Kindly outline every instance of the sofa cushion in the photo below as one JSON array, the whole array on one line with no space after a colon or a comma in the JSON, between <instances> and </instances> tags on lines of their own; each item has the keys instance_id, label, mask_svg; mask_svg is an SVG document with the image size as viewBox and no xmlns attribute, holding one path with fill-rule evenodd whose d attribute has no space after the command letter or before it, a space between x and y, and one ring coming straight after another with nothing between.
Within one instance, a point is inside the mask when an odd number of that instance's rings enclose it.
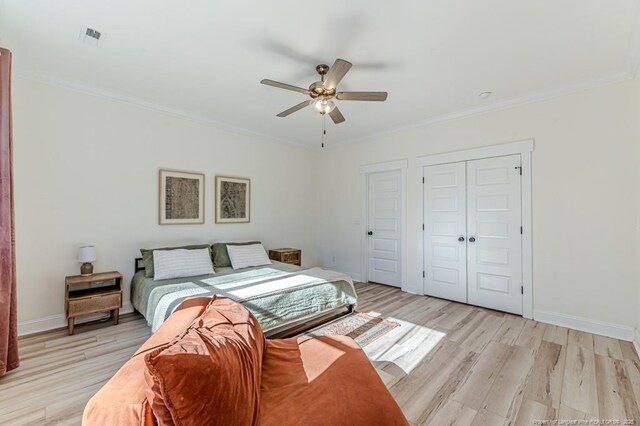
<instances>
[{"instance_id":1,"label":"sofa cushion","mask_svg":"<svg viewBox=\"0 0 640 426\"><path fill-rule=\"evenodd\" d=\"M156 349L145 356L146 365L147 397L160 425L255 425L258 414L261 370L265 340L256 319L241 305L226 298L215 297L201 315L178 337L169 344Z\"/></svg>"},{"instance_id":2,"label":"sofa cushion","mask_svg":"<svg viewBox=\"0 0 640 426\"><path fill-rule=\"evenodd\" d=\"M147 400L145 390L146 386L144 377L145 363L144 358L145 354L169 343L177 336L183 333L187 326L200 316L211 299L207 297L197 297L185 300L163 324L161 328L148 339L136 353L89 401L85 408L83 415L83 425L88 426L119 425L155 425L155 417Z\"/></svg>"},{"instance_id":3,"label":"sofa cushion","mask_svg":"<svg viewBox=\"0 0 640 426\"><path fill-rule=\"evenodd\" d=\"M344 336L306 337L295 339L267 340L262 373L259 425L274 426L297 424L309 426L354 424L369 425L409 425L397 403L390 394L365 354L353 340Z\"/></svg>"}]
</instances>

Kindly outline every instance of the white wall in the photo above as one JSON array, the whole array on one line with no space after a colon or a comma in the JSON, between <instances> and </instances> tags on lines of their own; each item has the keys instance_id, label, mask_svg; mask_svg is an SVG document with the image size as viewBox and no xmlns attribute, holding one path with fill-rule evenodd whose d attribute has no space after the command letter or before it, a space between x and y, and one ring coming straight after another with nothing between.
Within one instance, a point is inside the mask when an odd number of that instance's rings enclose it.
<instances>
[{"instance_id":1,"label":"white wall","mask_svg":"<svg viewBox=\"0 0 640 426\"><path fill-rule=\"evenodd\" d=\"M360 185L359 166L408 157L408 286L413 291L420 291L422 285L421 234L422 218L421 171L415 165L415 157L531 138L536 139L533 155L533 214L534 310L557 313L619 325L631 336L637 320L636 244L629 225L636 222L636 200L640 186L636 178L634 127L632 81L554 99L474 117L416 128L372 138L359 143L326 149L321 153L318 167L320 179L320 223L318 234L323 265L360 275Z\"/></svg>"},{"instance_id":2,"label":"white wall","mask_svg":"<svg viewBox=\"0 0 640 426\"><path fill-rule=\"evenodd\" d=\"M302 248L304 264L313 265L317 262L314 225L317 218L314 201L316 154L312 151L226 130L16 77L13 87L18 289L18 313L21 332L64 324L64 276L80 272L75 253L80 245L89 243L97 245L98 260L95 271L119 270L124 274L127 287L125 302L129 300L128 286L133 272L133 260L141 247L231 239L260 238L267 247L293 246ZM206 174L205 225L158 226L158 168L200 171ZM214 224L214 178L216 174L248 177L252 179L252 207L250 224Z\"/></svg>"},{"instance_id":3,"label":"white wall","mask_svg":"<svg viewBox=\"0 0 640 426\"><path fill-rule=\"evenodd\" d=\"M640 325L640 272L633 266L640 263L640 175L636 172L640 159L640 81L627 82L489 114L407 130L340 147L328 148L319 153L206 125L16 77L13 87L19 311L21 331L64 325L63 276L77 273L76 250L80 244L93 243L98 249L97 271L121 270L128 285L139 247L230 239L261 238L267 246L301 246L305 265L319 264L360 276L360 165L408 157L408 265L410 290L419 291L421 284L421 171L415 167L415 157L530 138L537 142L533 153L534 309L615 324L631 329ZM206 172L206 225L158 226L158 169L162 167ZM252 224L217 225L213 224L213 179L216 174L246 176L252 178ZM629 223L638 223L637 233L630 232Z\"/></svg>"}]
</instances>

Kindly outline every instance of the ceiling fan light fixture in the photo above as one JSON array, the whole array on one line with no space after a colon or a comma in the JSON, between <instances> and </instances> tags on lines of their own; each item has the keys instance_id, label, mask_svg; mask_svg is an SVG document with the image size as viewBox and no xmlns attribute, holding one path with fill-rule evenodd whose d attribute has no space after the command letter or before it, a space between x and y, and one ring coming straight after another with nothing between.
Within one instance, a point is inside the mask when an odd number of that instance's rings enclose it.
<instances>
[{"instance_id":1,"label":"ceiling fan light fixture","mask_svg":"<svg viewBox=\"0 0 640 426\"><path fill-rule=\"evenodd\" d=\"M338 92L337 87L351 67L351 63L342 59L336 59L332 67L329 67L325 64L321 64L316 67L316 70L322 79L311 84L308 89L272 80L266 79L261 80L261 84L301 93L310 97L311 99L300 103L278 114L277 117L286 117L295 112L309 106L313 106L315 110L324 116L328 114L335 124L343 123L345 119L340 110L336 105L334 99L350 101L376 101L381 102L387 99L387 92Z\"/></svg>"},{"instance_id":2,"label":"ceiling fan light fixture","mask_svg":"<svg viewBox=\"0 0 640 426\"><path fill-rule=\"evenodd\" d=\"M336 105L335 104L332 100L324 99L319 99L314 102L314 107L319 113L324 114L322 115L327 114L331 112L335 109Z\"/></svg>"}]
</instances>

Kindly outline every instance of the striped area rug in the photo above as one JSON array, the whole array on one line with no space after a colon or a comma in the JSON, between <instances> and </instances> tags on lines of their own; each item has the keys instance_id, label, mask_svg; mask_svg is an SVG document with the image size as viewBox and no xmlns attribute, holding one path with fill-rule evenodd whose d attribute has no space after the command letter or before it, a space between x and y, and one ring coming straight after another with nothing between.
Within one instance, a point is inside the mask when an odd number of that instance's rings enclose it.
<instances>
[{"instance_id":1,"label":"striped area rug","mask_svg":"<svg viewBox=\"0 0 640 426\"><path fill-rule=\"evenodd\" d=\"M363 348L401 324L378 317L374 317L357 311L351 314L322 325L303 334L304 335L318 336L335 335L342 335L350 337L356 341Z\"/></svg>"}]
</instances>

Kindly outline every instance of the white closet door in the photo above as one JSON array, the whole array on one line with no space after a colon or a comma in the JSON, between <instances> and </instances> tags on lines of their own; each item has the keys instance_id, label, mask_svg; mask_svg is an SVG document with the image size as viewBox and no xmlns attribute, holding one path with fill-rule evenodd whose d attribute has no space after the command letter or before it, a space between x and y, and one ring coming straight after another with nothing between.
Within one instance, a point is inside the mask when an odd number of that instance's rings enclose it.
<instances>
[{"instance_id":1,"label":"white closet door","mask_svg":"<svg viewBox=\"0 0 640 426\"><path fill-rule=\"evenodd\" d=\"M369 210L368 217L368 245L368 281L401 287L401 269L400 265L401 253L401 205L402 201L401 186L401 173L399 169L394 171L374 173L370 174L368 180L368 206Z\"/></svg>"},{"instance_id":2,"label":"white closet door","mask_svg":"<svg viewBox=\"0 0 640 426\"><path fill-rule=\"evenodd\" d=\"M521 196L520 154L472 161L467 162L467 235L468 303L511 313L522 314L522 293Z\"/></svg>"},{"instance_id":3,"label":"white closet door","mask_svg":"<svg viewBox=\"0 0 640 426\"><path fill-rule=\"evenodd\" d=\"M465 188L465 162L424 167L424 222L425 226L424 235L424 242L425 292L429 295L465 303L467 299L466 256L466 211Z\"/></svg>"}]
</instances>

